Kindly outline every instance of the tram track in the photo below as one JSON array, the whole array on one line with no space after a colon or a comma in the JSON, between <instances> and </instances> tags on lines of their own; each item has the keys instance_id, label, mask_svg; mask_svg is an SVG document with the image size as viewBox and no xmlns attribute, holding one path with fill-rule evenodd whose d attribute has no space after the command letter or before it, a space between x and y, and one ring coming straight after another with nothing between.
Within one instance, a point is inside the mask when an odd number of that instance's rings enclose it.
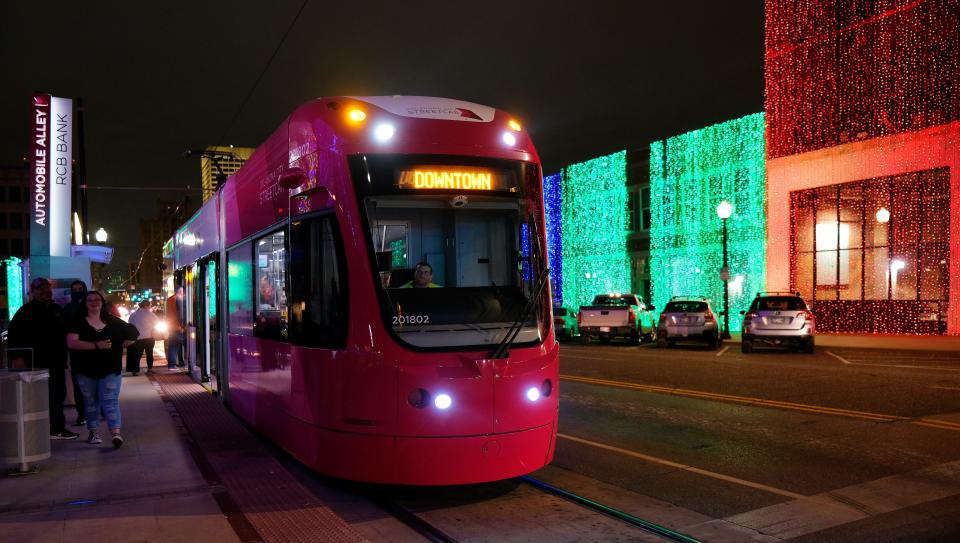
<instances>
[{"instance_id":1,"label":"tram track","mask_svg":"<svg viewBox=\"0 0 960 543\"><path fill-rule=\"evenodd\" d=\"M608 516L645 531L668 541L676 543L699 543L699 540L675 531L663 526L630 514L621 510L608 506L572 492L568 491L527 475L517 479L538 489L583 507Z\"/></svg>"},{"instance_id":2,"label":"tram track","mask_svg":"<svg viewBox=\"0 0 960 543\"><path fill-rule=\"evenodd\" d=\"M558 497L567 502L598 515L610 518L663 540L675 543L699 543L699 540L666 527L588 498L571 491L556 486L526 474L511 480L553 497ZM456 543L460 541L452 531L439 526L404 504L399 500L381 496L369 496L370 500L377 506L431 542L440 543ZM598 535L598 541L607 539Z\"/></svg>"}]
</instances>

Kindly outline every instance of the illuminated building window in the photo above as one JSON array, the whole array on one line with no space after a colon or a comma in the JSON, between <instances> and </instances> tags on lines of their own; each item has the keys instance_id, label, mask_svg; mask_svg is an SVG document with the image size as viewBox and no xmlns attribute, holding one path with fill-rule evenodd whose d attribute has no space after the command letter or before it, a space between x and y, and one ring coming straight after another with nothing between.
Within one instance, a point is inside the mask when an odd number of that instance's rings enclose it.
<instances>
[{"instance_id":1,"label":"illuminated building window","mask_svg":"<svg viewBox=\"0 0 960 543\"><path fill-rule=\"evenodd\" d=\"M819 330L840 332L907 333L943 334L946 330L949 292L950 193L948 169L944 168L791 192L791 289L800 291L812 306Z\"/></svg>"}]
</instances>

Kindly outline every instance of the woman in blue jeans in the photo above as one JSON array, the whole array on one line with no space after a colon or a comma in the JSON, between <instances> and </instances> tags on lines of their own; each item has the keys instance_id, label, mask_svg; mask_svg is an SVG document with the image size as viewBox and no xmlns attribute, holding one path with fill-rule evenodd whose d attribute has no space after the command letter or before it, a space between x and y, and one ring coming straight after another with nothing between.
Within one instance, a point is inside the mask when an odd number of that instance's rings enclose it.
<instances>
[{"instance_id":1,"label":"woman in blue jeans","mask_svg":"<svg viewBox=\"0 0 960 543\"><path fill-rule=\"evenodd\" d=\"M122 380L122 358L125 347L131 345L138 335L137 329L109 313L105 299L98 291L89 291L86 296L84 305L79 310L75 320L68 326L67 345L71 352L72 370L77 377L78 384L84 397L86 422L89 431L88 444L101 444L102 440L98 432L101 407L111 433L113 446L120 447L124 443L121 434L121 417L119 405L119 396Z\"/></svg>"}]
</instances>

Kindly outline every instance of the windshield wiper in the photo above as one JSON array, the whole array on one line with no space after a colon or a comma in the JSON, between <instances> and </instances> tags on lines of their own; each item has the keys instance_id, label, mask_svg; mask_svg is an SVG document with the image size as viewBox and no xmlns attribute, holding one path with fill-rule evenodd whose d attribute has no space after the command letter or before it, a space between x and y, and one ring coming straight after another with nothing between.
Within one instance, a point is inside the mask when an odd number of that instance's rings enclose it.
<instances>
[{"instance_id":1,"label":"windshield wiper","mask_svg":"<svg viewBox=\"0 0 960 543\"><path fill-rule=\"evenodd\" d=\"M524 323L537 303L549 277L549 267L544 267L539 276L530 297L519 316L511 325L501 341L488 356L489 359L499 359L506 358L509 354L509 349L515 341Z\"/></svg>"}]
</instances>

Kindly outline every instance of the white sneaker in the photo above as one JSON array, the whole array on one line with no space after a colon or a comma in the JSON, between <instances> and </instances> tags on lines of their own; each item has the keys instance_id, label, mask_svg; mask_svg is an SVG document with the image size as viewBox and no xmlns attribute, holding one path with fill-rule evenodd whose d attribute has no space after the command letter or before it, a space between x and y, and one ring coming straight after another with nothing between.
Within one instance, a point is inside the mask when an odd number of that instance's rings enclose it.
<instances>
[{"instance_id":1,"label":"white sneaker","mask_svg":"<svg viewBox=\"0 0 960 543\"><path fill-rule=\"evenodd\" d=\"M102 444L102 439L98 432L94 431L89 432L88 440L87 440L89 444Z\"/></svg>"}]
</instances>

